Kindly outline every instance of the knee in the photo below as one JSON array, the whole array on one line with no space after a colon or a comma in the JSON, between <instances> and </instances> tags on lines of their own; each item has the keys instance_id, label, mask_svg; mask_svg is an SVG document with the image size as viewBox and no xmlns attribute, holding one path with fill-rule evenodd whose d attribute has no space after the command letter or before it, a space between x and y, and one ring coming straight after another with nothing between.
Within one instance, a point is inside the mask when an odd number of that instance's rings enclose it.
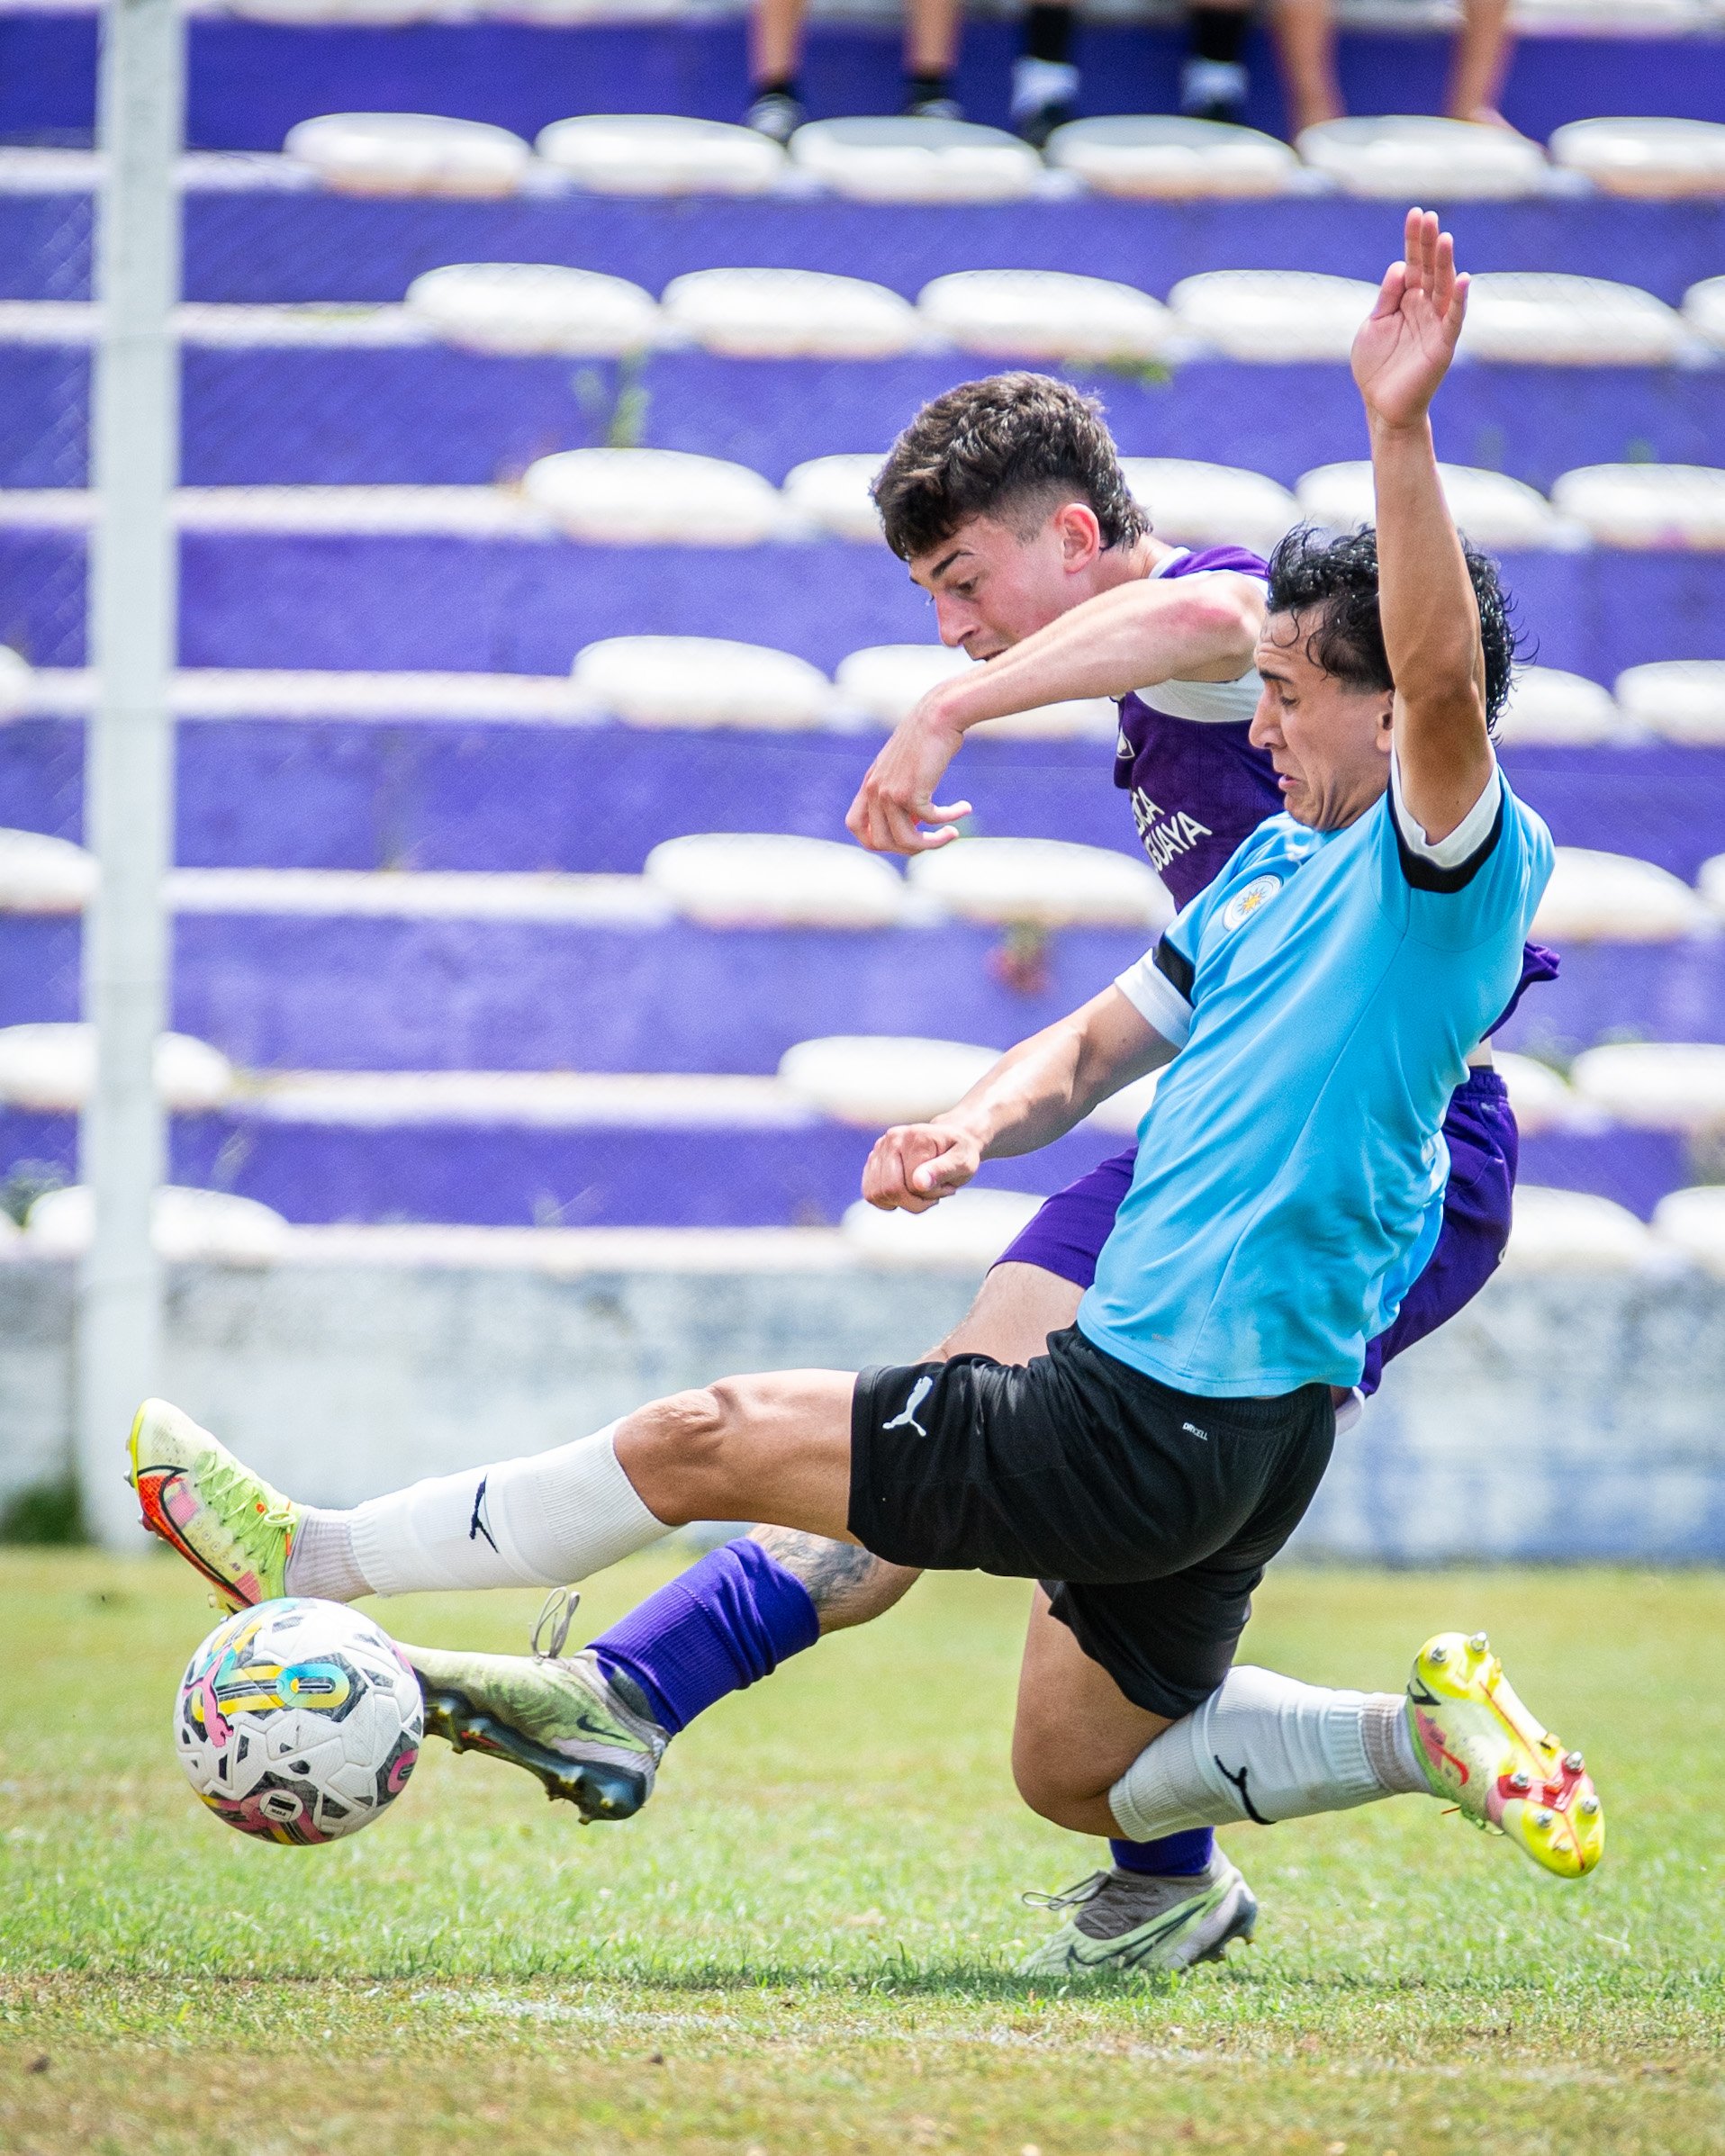
<instances>
[{"instance_id":1,"label":"knee","mask_svg":"<svg viewBox=\"0 0 1725 2156\"><path fill-rule=\"evenodd\" d=\"M632 1475L637 1465L651 1478L655 1493L652 1508L673 1525L712 1516L709 1492L721 1479L727 1460L728 1441L736 1423L738 1404L731 1389L723 1383L669 1395L629 1420L637 1426L629 1432Z\"/></svg>"},{"instance_id":2,"label":"knee","mask_svg":"<svg viewBox=\"0 0 1725 2156\"><path fill-rule=\"evenodd\" d=\"M1094 1773L1087 1773L1072 1757L1069 1747L1046 1741L1041 1732L1015 1730L1012 1755L1012 1774L1019 1796L1033 1812L1058 1826L1079 1831L1091 1830L1087 1824L1097 1797L1106 1795L1107 1785L1096 1786Z\"/></svg>"}]
</instances>

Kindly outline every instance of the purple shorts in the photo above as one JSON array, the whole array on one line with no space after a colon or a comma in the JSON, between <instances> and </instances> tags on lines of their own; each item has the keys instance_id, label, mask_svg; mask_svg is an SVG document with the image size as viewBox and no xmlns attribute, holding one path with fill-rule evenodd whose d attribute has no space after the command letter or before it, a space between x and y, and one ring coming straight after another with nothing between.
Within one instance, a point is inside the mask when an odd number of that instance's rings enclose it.
<instances>
[{"instance_id":1,"label":"purple shorts","mask_svg":"<svg viewBox=\"0 0 1725 2156\"><path fill-rule=\"evenodd\" d=\"M1377 1388L1384 1363L1435 1330L1472 1299L1500 1263L1510 1227L1520 1140L1504 1082L1494 1069L1473 1070L1454 1094L1443 1127L1451 1163L1439 1238L1429 1262L1410 1287L1394 1322L1368 1346L1359 1391L1368 1395ZM1134 1148L1113 1158L1052 1196L996 1262L1032 1264L1087 1289L1093 1284L1097 1260L1131 1182L1135 1158Z\"/></svg>"}]
</instances>

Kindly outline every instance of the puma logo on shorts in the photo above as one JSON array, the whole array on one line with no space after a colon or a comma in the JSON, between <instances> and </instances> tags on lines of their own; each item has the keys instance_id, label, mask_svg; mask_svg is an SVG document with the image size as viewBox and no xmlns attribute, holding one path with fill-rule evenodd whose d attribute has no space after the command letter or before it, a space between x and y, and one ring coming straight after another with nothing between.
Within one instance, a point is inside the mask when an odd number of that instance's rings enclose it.
<instances>
[{"instance_id":1,"label":"puma logo on shorts","mask_svg":"<svg viewBox=\"0 0 1725 2156\"><path fill-rule=\"evenodd\" d=\"M916 1412L930 1395L934 1388L935 1379L925 1375L917 1380L902 1412L898 1416L881 1425L883 1432L905 1427L915 1429L923 1438L928 1436L926 1428L917 1419Z\"/></svg>"}]
</instances>

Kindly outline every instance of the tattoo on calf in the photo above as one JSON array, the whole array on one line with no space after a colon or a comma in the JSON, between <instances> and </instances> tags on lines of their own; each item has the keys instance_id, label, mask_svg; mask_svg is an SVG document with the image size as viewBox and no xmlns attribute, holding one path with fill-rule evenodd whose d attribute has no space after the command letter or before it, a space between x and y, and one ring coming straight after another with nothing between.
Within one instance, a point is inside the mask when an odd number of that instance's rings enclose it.
<instances>
[{"instance_id":1,"label":"tattoo on calf","mask_svg":"<svg viewBox=\"0 0 1725 2156\"><path fill-rule=\"evenodd\" d=\"M823 1633L863 1622L880 1614L898 1600L917 1574L880 1558L856 1545L778 1527L763 1526L754 1529L751 1538L804 1584L817 1610Z\"/></svg>"}]
</instances>

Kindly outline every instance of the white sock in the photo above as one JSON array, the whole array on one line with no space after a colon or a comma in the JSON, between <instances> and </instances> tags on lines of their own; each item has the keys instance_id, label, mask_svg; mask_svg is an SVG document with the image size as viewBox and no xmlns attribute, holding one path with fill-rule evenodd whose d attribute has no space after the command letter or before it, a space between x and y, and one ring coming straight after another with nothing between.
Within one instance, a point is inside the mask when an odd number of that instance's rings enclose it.
<instances>
[{"instance_id":1,"label":"white sock","mask_svg":"<svg viewBox=\"0 0 1725 2156\"><path fill-rule=\"evenodd\" d=\"M344 1513L322 1513L289 1563L289 1591L351 1600L343 1590L356 1575L361 1591L390 1595L426 1590L488 1588L520 1584L558 1585L579 1581L657 1539L669 1530L640 1500L616 1457L613 1426L549 1452L424 1481Z\"/></svg>"},{"instance_id":2,"label":"white sock","mask_svg":"<svg viewBox=\"0 0 1725 2156\"><path fill-rule=\"evenodd\" d=\"M1415 1755L1401 1696L1324 1689L1251 1666L1238 1666L1203 1706L1169 1728L1142 1753L1110 1792L1111 1809L1124 1836L1149 1841L1179 1830L1252 1819L1266 1823L1351 1808L1398 1793L1431 1793Z\"/></svg>"}]
</instances>

